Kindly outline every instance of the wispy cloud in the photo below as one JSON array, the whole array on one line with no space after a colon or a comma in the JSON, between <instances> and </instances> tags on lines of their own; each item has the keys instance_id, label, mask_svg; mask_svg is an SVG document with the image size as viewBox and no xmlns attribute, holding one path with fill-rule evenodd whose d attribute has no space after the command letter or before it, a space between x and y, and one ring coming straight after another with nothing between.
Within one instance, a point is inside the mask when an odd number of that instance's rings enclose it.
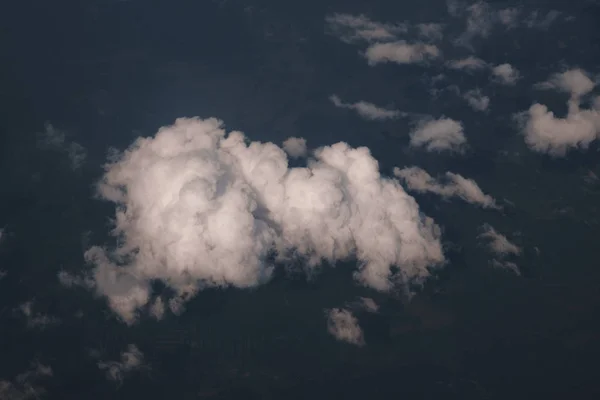
<instances>
[{"instance_id":1,"label":"wispy cloud","mask_svg":"<svg viewBox=\"0 0 600 400\"><path fill-rule=\"evenodd\" d=\"M478 185L474 180L465 178L461 175L450 172L445 173L446 182L441 182L435 179L425 171L418 167L409 167L402 169L396 167L394 170L394 175L403 180L409 190L421 193L433 193L441 196L445 198L458 197L469 203L476 204L486 208L498 208L495 199L488 195L484 194Z\"/></svg>"},{"instance_id":2,"label":"wispy cloud","mask_svg":"<svg viewBox=\"0 0 600 400\"><path fill-rule=\"evenodd\" d=\"M351 109L357 112L357 114L366 119L371 120L381 120L397 118L401 115L400 111L396 110L383 108L375 105L375 104L363 101L352 103L344 103L336 94L329 97L331 101L336 107Z\"/></svg>"}]
</instances>

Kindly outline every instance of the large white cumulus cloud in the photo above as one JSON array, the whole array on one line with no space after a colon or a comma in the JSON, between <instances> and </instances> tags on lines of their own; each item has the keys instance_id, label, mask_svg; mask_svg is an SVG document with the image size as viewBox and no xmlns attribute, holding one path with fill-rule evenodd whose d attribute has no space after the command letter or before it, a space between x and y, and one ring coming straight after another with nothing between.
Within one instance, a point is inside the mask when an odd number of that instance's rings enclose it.
<instances>
[{"instance_id":1,"label":"large white cumulus cloud","mask_svg":"<svg viewBox=\"0 0 600 400\"><path fill-rule=\"evenodd\" d=\"M162 128L153 138L140 138L127 150L106 166L106 172L99 186L99 196L116 204L116 213L114 235L119 237L119 246L114 252L95 246L86 252L87 259L95 264L95 286L100 294L106 296L112 308L127 322L134 322L138 310L153 301L150 284L153 279L161 280L179 294L175 301L185 301L202 287L232 285L238 287L249 287L268 281L273 269L273 261L284 262L296 257L304 258L308 266L356 257L360 265L355 276L362 283L378 290L388 290L398 283L419 282L429 275L428 267L441 264L444 260L438 228L432 220L422 215L415 200L407 194L396 180L380 177L377 162L366 148L350 148L345 142L317 149L305 168L289 168L286 153L274 143L249 142L241 132L226 133L217 119L178 119L174 125ZM398 267L399 274L392 273L392 266Z\"/></svg>"}]
</instances>

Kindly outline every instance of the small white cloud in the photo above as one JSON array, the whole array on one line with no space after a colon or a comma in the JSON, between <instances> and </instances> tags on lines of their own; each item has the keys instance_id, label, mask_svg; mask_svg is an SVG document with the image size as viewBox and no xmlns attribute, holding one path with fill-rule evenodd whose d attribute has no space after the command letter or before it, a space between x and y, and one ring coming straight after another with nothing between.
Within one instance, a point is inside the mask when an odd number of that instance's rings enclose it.
<instances>
[{"instance_id":1,"label":"small white cloud","mask_svg":"<svg viewBox=\"0 0 600 400\"><path fill-rule=\"evenodd\" d=\"M133 344L129 344L127 350L121 353L119 361L98 362L98 366L101 370L105 370L107 379L119 383L121 383L128 373L138 370L146 366L144 364L144 354Z\"/></svg>"},{"instance_id":2,"label":"small white cloud","mask_svg":"<svg viewBox=\"0 0 600 400\"><path fill-rule=\"evenodd\" d=\"M447 151L462 152L467 141L463 129L462 123L448 118L441 118L436 120L429 120L421 121L414 130L410 132L410 145L414 147L423 147L428 151Z\"/></svg>"},{"instance_id":3,"label":"small white cloud","mask_svg":"<svg viewBox=\"0 0 600 400\"><path fill-rule=\"evenodd\" d=\"M490 101L489 97L482 94L480 89L475 89L469 91L465 93L464 98L473 109L477 111L485 111L488 109Z\"/></svg>"},{"instance_id":4,"label":"small white cloud","mask_svg":"<svg viewBox=\"0 0 600 400\"><path fill-rule=\"evenodd\" d=\"M307 154L307 150L306 139L294 137L291 137L283 142L283 148L286 153L291 157L296 158L305 157Z\"/></svg>"},{"instance_id":5,"label":"small white cloud","mask_svg":"<svg viewBox=\"0 0 600 400\"><path fill-rule=\"evenodd\" d=\"M77 276L69 273L61 269L57 275L60 284L66 287L72 287L77 286L89 288L94 288L94 282L91 278L87 277Z\"/></svg>"},{"instance_id":6,"label":"small white cloud","mask_svg":"<svg viewBox=\"0 0 600 400\"><path fill-rule=\"evenodd\" d=\"M590 79L588 73L578 68L576 68L552 75L549 80L536 85L537 88L544 89L556 89L565 92L570 93L573 98L578 98L591 92L597 84Z\"/></svg>"},{"instance_id":7,"label":"small white cloud","mask_svg":"<svg viewBox=\"0 0 600 400\"><path fill-rule=\"evenodd\" d=\"M486 208L498 208L495 200L490 196L483 193L483 192L474 180L465 178L458 174L450 172L446 172L445 176L448 181L445 183L439 182L422 169L418 167L409 167L402 169L396 167L394 170L394 175L402 179L410 190L422 193L428 192L437 194L445 198L458 197L469 203L476 204Z\"/></svg>"},{"instance_id":8,"label":"small white cloud","mask_svg":"<svg viewBox=\"0 0 600 400\"><path fill-rule=\"evenodd\" d=\"M448 67L452 69L463 70L479 70L487 68L488 64L483 60L477 57L473 56L469 56L462 59L449 61L447 64Z\"/></svg>"},{"instance_id":9,"label":"small white cloud","mask_svg":"<svg viewBox=\"0 0 600 400\"><path fill-rule=\"evenodd\" d=\"M354 345L361 346L365 344L363 332L358 323L358 321L351 312L345 309L334 308L330 310L326 310L328 332L338 340L347 342Z\"/></svg>"},{"instance_id":10,"label":"small white cloud","mask_svg":"<svg viewBox=\"0 0 600 400\"><path fill-rule=\"evenodd\" d=\"M361 40L366 41L377 41L394 40L397 34L402 33L407 31L407 26L404 24L386 24L373 21L364 15L359 15L341 14L337 13L326 17L326 21L331 32L345 42L350 43Z\"/></svg>"},{"instance_id":11,"label":"small white cloud","mask_svg":"<svg viewBox=\"0 0 600 400\"><path fill-rule=\"evenodd\" d=\"M150 315L154 317L155 319L160 320L164 317L165 311L165 306L163 301L162 298L158 297L151 306L150 311Z\"/></svg>"},{"instance_id":12,"label":"small white cloud","mask_svg":"<svg viewBox=\"0 0 600 400\"><path fill-rule=\"evenodd\" d=\"M418 42L410 43L404 40L387 43L377 43L369 46L364 54L368 61L369 65L373 66L380 63L386 63L390 62L400 64L422 63L440 57L441 53L437 46Z\"/></svg>"},{"instance_id":13,"label":"small white cloud","mask_svg":"<svg viewBox=\"0 0 600 400\"><path fill-rule=\"evenodd\" d=\"M528 147L534 151L548 154L555 157L565 156L568 150L577 148L587 149L590 144L600 136L600 102L596 101L590 109L580 109L579 100L572 97L568 102L568 115L564 118L558 118L544 105L536 103L526 112L517 115L517 120L521 126Z\"/></svg>"},{"instance_id":14,"label":"small white cloud","mask_svg":"<svg viewBox=\"0 0 600 400\"><path fill-rule=\"evenodd\" d=\"M496 66L492 68L492 74L495 81L502 84L509 85L513 85L520 79L520 75L517 69L515 69L511 64L505 63Z\"/></svg>"},{"instance_id":15,"label":"small white cloud","mask_svg":"<svg viewBox=\"0 0 600 400\"><path fill-rule=\"evenodd\" d=\"M329 97L331 101L336 107L351 109L355 110L363 118L370 120L380 120L391 119L399 117L402 114L397 110L391 110L376 106L372 103L361 101L354 103L344 103L336 94Z\"/></svg>"},{"instance_id":16,"label":"small white cloud","mask_svg":"<svg viewBox=\"0 0 600 400\"><path fill-rule=\"evenodd\" d=\"M488 224L484 224L482 227L482 232L478 237L487 241L489 249L497 256L503 257L509 255L518 255L521 253L521 249L517 246L508 240L507 237L497 232L493 227Z\"/></svg>"}]
</instances>

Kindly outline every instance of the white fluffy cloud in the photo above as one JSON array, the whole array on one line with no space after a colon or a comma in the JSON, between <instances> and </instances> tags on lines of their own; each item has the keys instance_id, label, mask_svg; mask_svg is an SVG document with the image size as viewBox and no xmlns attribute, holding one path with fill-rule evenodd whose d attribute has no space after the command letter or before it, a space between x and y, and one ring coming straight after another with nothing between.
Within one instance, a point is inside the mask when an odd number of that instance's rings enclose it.
<instances>
[{"instance_id":1,"label":"white fluffy cloud","mask_svg":"<svg viewBox=\"0 0 600 400\"><path fill-rule=\"evenodd\" d=\"M576 69L553 75L548 81L536 85L541 88L551 88L570 93L571 97L568 101L568 114L563 118L557 117L545 105L537 103L533 104L528 111L518 115L517 119L521 126L527 145L534 151L557 157L566 155L567 151L572 148L586 149L600 134L600 97L596 98L589 109L580 108L581 97L592 91L595 85L584 71Z\"/></svg>"},{"instance_id":2,"label":"white fluffy cloud","mask_svg":"<svg viewBox=\"0 0 600 400\"><path fill-rule=\"evenodd\" d=\"M467 142L464 132L462 123L448 118L441 118L433 120L424 120L418 123L415 129L410 132L410 145L414 147L423 147L428 151L447 151L462 152Z\"/></svg>"},{"instance_id":3,"label":"white fluffy cloud","mask_svg":"<svg viewBox=\"0 0 600 400\"><path fill-rule=\"evenodd\" d=\"M422 193L428 192L437 194L445 198L458 197L469 203L476 204L486 208L498 208L495 200L490 196L483 193L483 192L474 180L465 178L458 174L450 172L446 173L446 183L439 182L422 169L417 167L409 167L402 169L396 167L394 170L394 175L402 179L410 190Z\"/></svg>"},{"instance_id":4,"label":"white fluffy cloud","mask_svg":"<svg viewBox=\"0 0 600 400\"><path fill-rule=\"evenodd\" d=\"M596 85L596 83L590 79L588 73L578 68L573 69L552 75L547 81L537 84L536 87L544 89L556 89L565 92L570 93L573 98L578 98L592 91Z\"/></svg>"},{"instance_id":5,"label":"white fluffy cloud","mask_svg":"<svg viewBox=\"0 0 600 400\"><path fill-rule=\"evenodd\" d=\"M36 361L31 364L31 368L29 370L18 375L12 381L8 380L0 380L0 399L13 400L21 400L40 399L47 391L40 385L40 381L53 376L52 368Z\"/></svg>"},{"instance_id":6,"label":"white fluffy cloud","mask_svg":"<svg viewBox=\"0 0 600 400\"><path fill-rule=\"evenodd\" d=\"M490 100L488 96L483 95L480 89L476 89L466 92L464 96L463 96L468 103L471 107L473 109L477 111L486 111L489 106Z\"/></svg>"},{"instance_id":7,"label":"white fluffy cloud","mask_svg":"<svg viewBox=\"0 0 600 400\"><path fill-rule=\"evenodd\" d=\"M397 40L399 41L384 43L376 43L369 46L364 54L368 61L369 65L373 66L377 64L390 62L400 64L420 63L441 57L441 52L437 46L431 44L427 44L419 42L408 42L404 40Z\"/></svg>"},{"instance_id":8,"label":"white fluffy cloud","mask_svg":"<svg viewBox=\"0 0 600 400\"><path fill-rule=\"evenodd\" d=\"M307 155L307 151L306 140L302 138L291 137L284 141L282 145L284 150L290 157L295 158L305 157Z\"/></svg>"},{"instance_id":9,"label":"white fluffy cloud","mask_svg":"<svg viewBox=\"0 0 600 400\"><path fill-rule=\"evenodd\" d=\"M336 107L351 109L354 110L362 117L369 120L380 120L391 119L399 117L401 114L398 110L384 109L386 108L379 107L372 103L361 101L354 103L344 103L336 94L329 97L331 101Z\"/></svg>"},{"instance_id":10,"label":"white fluffy cloud","mask_svg":"<svg viewBox=\"0 0 600 400\"><path fill-rule=\"evenodd\" d=\"M505 63L496 66L492 68L492 75L495 81L502 84L509 85L513 85L519 80L520 76L518 70L514 68L511 64Z\"/></svg>"},{"instance_id":11,"label":"white fluffy cloud","mask_svg":"<svg viewBox=\"0 0 600 400\"><path fill-rule=\"evenodd\" d=\"M334 308L330 310L326 310L328 332L338 340L347 342L356 345L361 346L365 344L363 332L355 316L349 311L345 309Z\"/></svg>"},{"instance_id":12,"label":"white fluffy cloud","mask_svg":"<svg viewBox=\"0 0 600 400\"><path fill-rule=\"evenodd\" d=\"M174 125L162 128L154 137L140 138L126 151L106 166L106 173L98 187L99 196L116 204L115 235L119 237L120 247L113 251L98 247L90 248L84 256L95 265L93 276L98 293L107 297L110 306L127 322L134 322L138 311L153 303L150 282L160 279L177 294L170 302L181 305L203 287L229 285L240 287L254 286L269 280L276 261L282 263L299 256L310 266L355 257L360 264L355 276L361 283L382 291L391 289L395 284L421 281L429 275L429 267L444 263L439 229L432 220L422 215L415 200L405 192L396 180L381 178L377 162L366 148L352 148L343 143L317 149L305 168L289 168L285 152L275 144L251 142L240 132L226 133L217 119L178 119ZM392 273L392 266L400 268L397 274Z\"/></svg>"},{"instance_id":13,"label":"white fluffy cloud","mask_svg":"<svg viewBox=\"0 0 600 400\"><path fill-rule=\"evenodd\" d=\"M121 353L119 361L107 361L109 362L102 361L98 363L98 368L105 371L107 379L119 383L121 383L125 376L129 373L144 367L144 354L133 344L129 344L126 350Z\"/></svg>"}]
</instances>

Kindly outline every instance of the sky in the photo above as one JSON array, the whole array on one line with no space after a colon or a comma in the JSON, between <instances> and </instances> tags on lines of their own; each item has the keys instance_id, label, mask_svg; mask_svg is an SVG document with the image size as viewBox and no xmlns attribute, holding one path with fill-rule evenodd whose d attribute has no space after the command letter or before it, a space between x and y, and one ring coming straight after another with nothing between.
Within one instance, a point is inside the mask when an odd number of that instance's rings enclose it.
<instances>
[{"instance_id":1,"label":"sky","mask_svg":"<svg viewBox=\"0 0 600 400\"><path fill-rule=\"evenodd\" d=\"M3 189L0 199L0 325L0 341L7 350L0 363L0 399L173 397L178 398L303 398L416 396L462 398L528 398L553 394L592 399L600 390L592 372L599 353L597 245L600 191L600 31L593 22L600 14L598 1L546 2L427 0L419 3L334 1L293 3L235 0L154 2L97 0L86 2L24 2L0 19L4 52L0 158Z\"/></svg>"}]
</instances>

